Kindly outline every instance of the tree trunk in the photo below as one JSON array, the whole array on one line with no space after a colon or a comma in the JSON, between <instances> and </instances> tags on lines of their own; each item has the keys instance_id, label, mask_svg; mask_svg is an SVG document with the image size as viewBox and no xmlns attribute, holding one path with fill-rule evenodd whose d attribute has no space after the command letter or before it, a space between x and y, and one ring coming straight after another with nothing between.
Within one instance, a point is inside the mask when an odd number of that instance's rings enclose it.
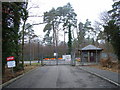
<instances>
[{"instance_id":1,"label":"tree trunk","mask_svg":"<svg viewBox=\"0 0 120 90\"><path fill-rule=\"evenodd\" d=\"M72 40L71 29L71 25L69 25L68 38L68 54L71 54L72 48Z\"/></svg>"},{"instance_id":2,"label":"tree trunk","mask_svg":"<svg viewBox=\"0 0 120 90\"><path fill-rule=\"evenodd\" d=\"M26 20L24 20L22 31L23 36L22 37L22 67L24 71L24 32Z\"/></svg>"}]
</instances>

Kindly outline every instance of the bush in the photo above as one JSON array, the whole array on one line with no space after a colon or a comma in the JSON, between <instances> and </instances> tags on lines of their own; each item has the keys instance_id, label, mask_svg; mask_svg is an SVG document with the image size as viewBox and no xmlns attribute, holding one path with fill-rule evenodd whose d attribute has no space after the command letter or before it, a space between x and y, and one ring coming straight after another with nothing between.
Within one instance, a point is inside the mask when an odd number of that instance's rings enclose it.
<instances>
[{"instance_id":1,"label":"bush","mask_svg":"<svg viewBox=\"0 0 120 90\"><path fill-rule=\"evenodd\" d=\"M23 65L20 63L15 67L13 69L14 71L18 71L23 69Z\"/></svg>"},{"instance_id":2,"label":"bush","mask_svg":"<svg viewBox=\"0 0 120 90\"><path fill-rule=\"evenodd\" d=\"M109 58L105 58L100 60L100 64L104 67L112 68L113 67L118 64L117 63L117 62L110 61L112 60Z\"/></svg>"},{"instance_id":3,"label":"bush","mask_svg":"<svg viewBox=\"0 0 120 90\"><path fill-rule=\"evenodd\" d=\"M118 69L120 69L120 64L118 64Z\"/></svg>"}]
</instances>

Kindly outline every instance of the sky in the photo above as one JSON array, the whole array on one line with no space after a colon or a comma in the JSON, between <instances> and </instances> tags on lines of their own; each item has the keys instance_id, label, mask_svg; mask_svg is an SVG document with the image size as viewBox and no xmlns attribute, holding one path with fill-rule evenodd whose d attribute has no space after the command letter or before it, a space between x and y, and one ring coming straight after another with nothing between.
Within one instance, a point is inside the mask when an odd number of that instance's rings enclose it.
<instances>
[{"instance_id":1,"label":"sky","mask_svg":"<svg viewBox=\"0 0 120 90\"><path fill-rule=\"evenodd\" d=\"M28 0L29 2L28 1L29 16L42 16L44 12L48 11L54 7L54 8L58 8L57 7L66 5L69 1L72 6L74 10L77 15L78 22L83 22L83 23L87 20L85 19L90 19L88 20L92 22L93 25L94 22L99 20L99 16L101 12L102 14L102 12L107 10L107 11L112 9L113 0ZM36 34L41 38L45 37L44 36L43 29L45 25L35 25L33 28L35 32L35 34ZM27 21L27 22L32 24L34 23L38 23L43 22L43 21L42 17L29 17ZM60 39L63 40L63 38Z\"/></svg>"}]
</instances>

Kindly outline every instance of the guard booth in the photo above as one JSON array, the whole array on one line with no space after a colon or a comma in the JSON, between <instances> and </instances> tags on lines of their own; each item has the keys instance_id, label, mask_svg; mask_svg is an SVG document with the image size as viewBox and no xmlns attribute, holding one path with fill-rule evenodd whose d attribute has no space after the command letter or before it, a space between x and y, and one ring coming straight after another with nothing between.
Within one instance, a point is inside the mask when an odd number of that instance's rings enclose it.
<instances>
[{"instance_id":1,"label":"guard booth","mask_svg":"<svg viewBox=\"0 0 120 90\"><path fill-rule=\"evenodd\" d=\"M96 62L96 63L100 61L100 59L101 51L104 49L100 48L99 48L93 45L89 45L83 48L78 50L80 52L81 62Z\"/></svg>"}]
</instances>

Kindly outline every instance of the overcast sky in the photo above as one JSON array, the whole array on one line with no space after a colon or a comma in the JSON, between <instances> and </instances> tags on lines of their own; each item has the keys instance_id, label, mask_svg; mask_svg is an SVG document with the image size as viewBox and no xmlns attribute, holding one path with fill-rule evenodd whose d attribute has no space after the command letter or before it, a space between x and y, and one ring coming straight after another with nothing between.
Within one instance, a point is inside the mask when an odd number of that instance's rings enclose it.
<instances>
[{"instance_id":1,"label":"overcast sky","mask_svg":"<svg viewBox=\"0 0 120 90\"><path fill-rule=\"evenodd\" d=\"M80 22L80 21L84 23L87 20L85 19L89 19L93 24L95 20L96 21L100 19L99 18L100 13L106 10L107 10L107 11L112 9L112 7L113 1L111 0L29 0L28 7L29 9L32 5L33 7L37 5L39 6L36 8L31 8L29 11L29 15L32 16L30 15L42 16L45 11L49 11L50 9L54 7L54 8L58 8L57 7L66 5L69 1L70 3L75 11L75 12L77 15L78 22ZM42 33L44 26L45 25L36 25L38 26L34 26L33 29L34 29L36 34L42 37L44 36L43 31ZM38 23L43 22L42 19L42 17L29 17L27 22L32 23L30 24L34 23Z\"/></svg>"}]
</instances>

